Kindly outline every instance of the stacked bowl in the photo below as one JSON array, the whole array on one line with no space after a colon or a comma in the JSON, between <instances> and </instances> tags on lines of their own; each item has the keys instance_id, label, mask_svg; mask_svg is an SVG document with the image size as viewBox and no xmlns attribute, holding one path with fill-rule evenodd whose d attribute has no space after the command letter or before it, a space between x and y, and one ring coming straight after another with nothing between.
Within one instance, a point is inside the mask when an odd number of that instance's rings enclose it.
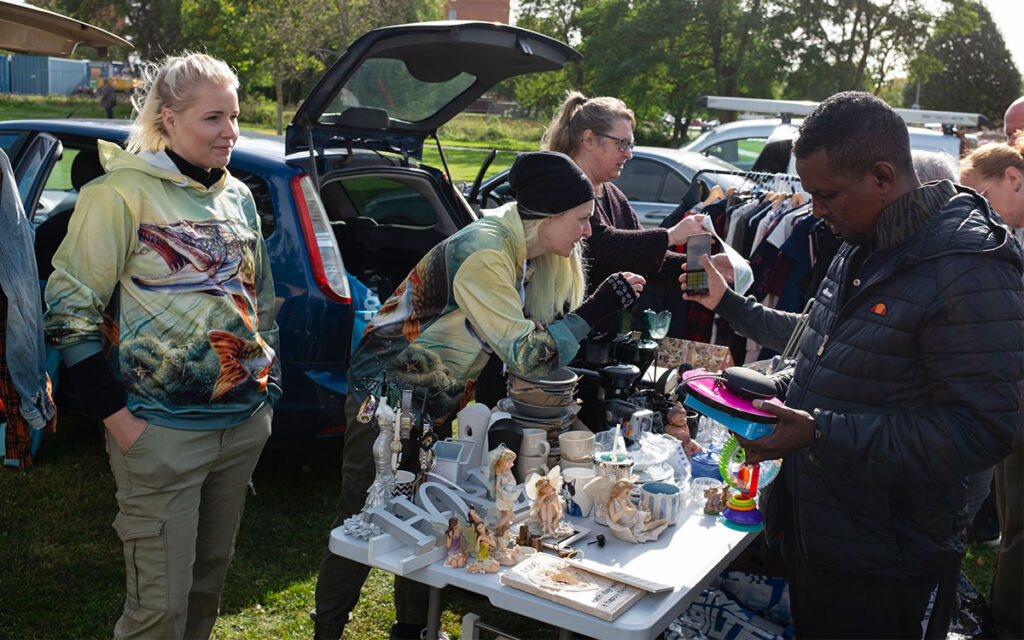
<instances>
[{"instance_id":1,"label":"stacked bowl","mask_svg":"<svg viewBox=\"0 0 1024 640\"><path fill-rule=\"evenodd\" d=\"M576 395L579 376L568 368L562 368L544 377L525 377L509 372L507 379L507 397L498 403L499 410L506 411L525 428L540 428L547 430L550 449L548 467L559 463L558 435L572 428L580 408Z\"/></svg>"}]
</instances>

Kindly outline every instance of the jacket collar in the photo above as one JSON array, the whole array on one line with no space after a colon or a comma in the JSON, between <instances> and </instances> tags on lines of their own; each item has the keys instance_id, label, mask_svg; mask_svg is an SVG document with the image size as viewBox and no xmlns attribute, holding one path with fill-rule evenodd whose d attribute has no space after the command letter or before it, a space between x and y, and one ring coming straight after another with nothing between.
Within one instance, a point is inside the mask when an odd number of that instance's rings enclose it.
<instances>
[{"instance_id":1,"label":"jacket collar","mask_svg":"<svg viewBox=\"0 0 1024 640\"><path fill-rule=\"evenodd\" d=\"M943 180L926 184L899 197L883 209L876 224L875 248L886 249L894 247L912 236L926 225L935 213L942 209L948 201L957 194L957 190L950 181Z\"/></svg>"}]
</instances>

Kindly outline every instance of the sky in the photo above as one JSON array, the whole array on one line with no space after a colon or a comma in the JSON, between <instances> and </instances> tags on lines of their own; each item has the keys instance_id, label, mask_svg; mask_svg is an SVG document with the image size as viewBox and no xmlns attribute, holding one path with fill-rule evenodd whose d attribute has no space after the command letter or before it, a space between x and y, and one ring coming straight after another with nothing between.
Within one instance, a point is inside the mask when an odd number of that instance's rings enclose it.
<instances>
[{"instance_id":1,"label":"sky","mask_svg":"<svg viewBox=\"0 0 1024 640\"><path fill-rule=\"evenodd\" d=\"M1018 69L1024 73L1024 37L1021 36L1020 29L1024 28L1024 0L982 0L990 12L996 25L999 29Z\"/></svg>"}]
</instances>

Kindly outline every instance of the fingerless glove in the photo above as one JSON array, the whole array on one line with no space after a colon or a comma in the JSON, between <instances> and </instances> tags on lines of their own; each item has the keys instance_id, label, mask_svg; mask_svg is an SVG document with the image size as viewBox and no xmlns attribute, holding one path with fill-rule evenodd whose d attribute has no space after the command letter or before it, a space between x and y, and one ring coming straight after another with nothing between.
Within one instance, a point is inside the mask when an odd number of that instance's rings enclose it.
<instances>
[{"instance_id":1,"label":"fingerless glove","mask_svg":"<svg viewBox=\"0 0 1024 640\"><path fill-rule=\"evenodd\" d=\"M592 327L604 318L634 303L637 297L632 287L620 271L607 277L588 298L584 300L574 312L582 318Z\"/></svg>"}]
</instances>

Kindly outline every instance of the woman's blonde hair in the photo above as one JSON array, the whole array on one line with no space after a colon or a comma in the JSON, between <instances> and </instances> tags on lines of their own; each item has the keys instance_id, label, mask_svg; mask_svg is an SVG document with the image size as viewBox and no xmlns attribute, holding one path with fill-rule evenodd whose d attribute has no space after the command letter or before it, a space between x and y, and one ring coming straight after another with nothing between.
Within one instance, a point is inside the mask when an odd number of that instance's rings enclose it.
<instances>
[{"instance_id":1,"label":"woman's blonde hair","mask_svg":"<svg viewBox=\"0 0 1024 640\"><path fill-rule=\"evenodd\" d=\"M1015 167L1024 175L1024 156L1022 152L1024 148L1024 139L1017 144L999 143L986 144L977 148L960 161L960 174L961 178L966 175L973 174L983 179L994 180L1002 177L1008 167Z\"/></svg>"},{"instance_id":2,"label":"woman's blonde hair","mask_svg":"<svg viewBox=\"0 0 1024 640\"><path fill-rule=\"evenodd\" d=\"M158 152L167 146L168 136L163 123L162 113L165 107L177 112L186 109L194 102L196 86L203 82L208 82L220 87L237 89L239 85L237 75L224 61L202 53L185 52L180 56L168 56L159 66L151 65L145 70L146 86L141 92L132 97L136 115L126 146L128 152L137 153L143 151Z\"/></svg>"},{"instance_id":3,"label":"woman's blonde hair","mask_svg":"<svg viewBox=\"0 0 1024 640\"><path fill-rule=\"evenodd\" d=\"M636 122L634 113L620 99L606 96L587 99L581 92L570 90L551 124L542 136L541 149L560 152L572 157L581 146L584 132L588 129L598 133L606 133L613 128L618 120L627 119L634 129Z\"/></svg>"},{"instance_id":4,"label":"woman's blonde hair","mask_svg":"<svg viewBox=\"0 0 1024 640\"><path fill-rule=\"evenodd\" d=\"M525 289L525 300L524 309L527 316L545 326L581 304L587 288L583 257L583 241L581 240L568 258L554 253L545 253L530 260L534 270L529 285ZM554 215L550 218L523 220L525 240L528 247L536 244L541 226L545 221L559 217Z\"/></svg>"}]
</instances>

